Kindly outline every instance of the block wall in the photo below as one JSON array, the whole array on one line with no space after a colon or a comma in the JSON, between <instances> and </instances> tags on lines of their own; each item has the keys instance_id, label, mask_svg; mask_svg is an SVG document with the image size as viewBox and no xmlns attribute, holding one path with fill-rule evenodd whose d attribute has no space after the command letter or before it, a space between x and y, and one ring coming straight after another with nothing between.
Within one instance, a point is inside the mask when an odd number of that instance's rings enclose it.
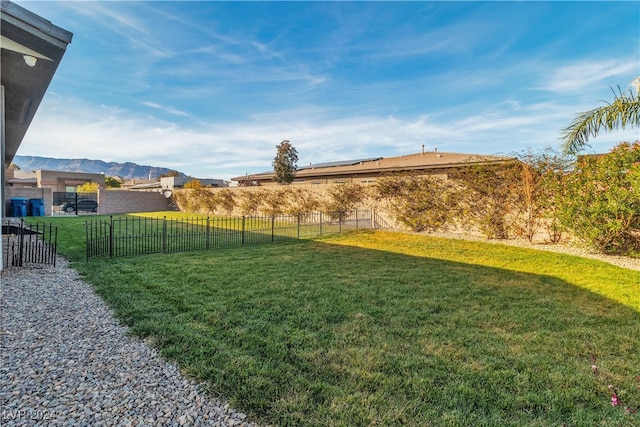
<instances>
[{"instance_id":1,"label":"block wall","mask_svg":"<svg viewBox=\"0 0 640 427\"><path fill-rule=\"evenodd\" d=\"M140 212L152 212L157 211L176 210L171 206L170 199L165 198L160 192L144 192L121 190L110 190L100 189L98 193L98 214L110 214Z\"/></svg>"},{"instance_id":2,"label":"block wall","mask_svg":"<svg viewBox=\"0 0 640 427\"><path fill-rule=\"evenodd\" d=\"M7 186L5 189L5 199L3 207L3 212L4 216L8 216L9 210L10 199L13 198L40 199L44 199L44 211L45 215L51 215L52 211L53 195L52 189L48 188L22 187L11 187Z\"/></svg>"}]
</instances>

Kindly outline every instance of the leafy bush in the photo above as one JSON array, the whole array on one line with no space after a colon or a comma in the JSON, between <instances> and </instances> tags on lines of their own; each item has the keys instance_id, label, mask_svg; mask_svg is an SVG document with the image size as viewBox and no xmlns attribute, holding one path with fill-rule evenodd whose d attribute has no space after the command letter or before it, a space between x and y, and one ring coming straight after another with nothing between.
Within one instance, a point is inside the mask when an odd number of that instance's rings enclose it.
<instances>
[{"instance_id":1,"label":"leafy bush","mask_svg":"<svg viewBox=\"0 0 640 427\"><path fill-rule=\"evenodd\" d=\"M107 189L116 188L121 188L122 182L118 177L115 177L105 176L105 186Z\"/></svg>"},{"instance_id":2,"label":"leafy bush","mask_svg":"<svg viewBox=\"0 0 640 427\"><path fill-rule=\"evenodd\" d=\"M259 211L266 195L269 190L261 191L242 191L240 199L238 206L243 216L244 215L256 215Z\"/></svg>"},{"instance_id":3,"label":"leafy bush","mask_svg":"<svg viewBox=\"0 0 640 427\"><path fill-rule=\"evenodd\" d=\"M512 233L518 234L518 218L522 216L523 203L522 184L522 163L516 160L507 163L493 164L479 164L468 167L460 168L451 172L450 176L461 184L464 189L462 192L464 208L461 220L470 226L476 228L488 238L499 239L506 239L512 237Z\"/></svg>"},{"instance_id":4,"label":"leafy bush","mask_svg":"<svg viewBox=\"0 0 640 427\"><path fill-rule=\"evenodd\" d=\"M375 183L376 199L386 201L393 215L397 221L409 227L414 231L432 231L445 230L454 223L460 211L461 192L442 179L435 177L422 177L409 174L398 176L388 176L380 179Z\"/></svg>"},{"instance_id":5,"label":"leafy bush","mask_svg":"<svg viewBox=\"0 0 640 427\"><path fill-rule=\"evenodd\" d=\"M203 188L194 188L185 190L178 190L173 193L173 202L181 210L191 212L198 212L210 214L218 213L225 214L230 214L233 210L235 206L235 201L233 193L227 189L216 190Z\"/></svg>"},{"instance_id":6,"label":"leafy bush","mask_svg":"<svg viewBox=\"0 0 640 427\"><path fill-rule=\"evenodd\" d=\"M197 187L199 180L195 187L192 187L191 196L193 200L194 205L196 206L195 210L199 212L204 213L212 214L216 211L218 204L213 192L207 189L201 187ZM186 183L185 186L186 189Z\"/></svg>"},{"instance_id":7,"label":"leafy bush","mask_svg":"<svg viewBox=\"0 0 640 427\"><path fill-rule=\"evenodd\" d=\"M100 188L98 183L94 182L85 182L85 183L77 187L77 192L80 193L97 193L99 189Z\"/></svg>"},{"instance_id":8,"label":"leafy bush","mask_svg":"<svg viewBox=\"0 0 640 427\"><path fill-rule=\"evenodd\" d=\"M187 189L198 189L203 188L203 186L200 180L196 179L191 179L185 183L184 188Z\"/></svg>"},{"instance_id":9,"label":"leafy bush","mask_svg":"<svg viewBox=\"0 0 640 427\"><path fill-rule=\"evenodd\" d=\"M285 189L278 188L278 189L270 191L266 191L262 192L262 201L261 206L260 213L267 215L277 215L282 214L287 203L289 198L290 192Z\"/></svg>"},{"instance_id":10,"label":"leafy bush","mask_svg":"<svg viewBox=\"0 0 640 427\"><path fill-rule=\"evenodd\" d=\"M333 215L336 219L343 220L347 212L355 210L361 206L366 196L366 190L364 186L356 183L346 183L330 187L327 191L328 199L325 201L324 206L325 210Z\"/></svg>"},{"instance_id":11,"label":"leafy bush","mask_svg":"<svg viewBox=\"0 0 640 427\"><path fill-rule=\"evenodd\" d=\"M540 228L545 228L550 243L556 243L560 241L565 230L560 220L559 211L559 197L562 193L562 180L573 161L570 157L562 155L547 147L543 152L539 153L528 150L516 156L523 164L521 186L524 206L522 212L523 216L521 220L522 234L531 242Z\"/></svg>"},{"instance_id":12,"label":"leafy bush","mask_svg":"<svg viewBox=\"0 0 640 427\"><path fill-rule=\"evenodd\" d=\"M320 209L321 203L318 194L312 191L305 189L287 187L286 189L289 194L288 204L285 207L285 213L296 215L310 213Z\"/></svg>"},{"instance_id":13,"label":"leafy bush","mask_svg":"<svg viewBox=\"0 0 640 427\"><path fill-rule=\"evenodd\" d=\"M178 190L173 192L172 197L173 202L179 209L183 211L192 212L196 210L198 203L193 198L190 190Z\"/></svg>"},{"instance_id":14,"label":"leafy bush","mask_svg":"<svg viewBox=\"0 0 640 427\"><path fill-rule=\"evenodd\" d=\"M213 192L214 197L216 202L217 209L220 213L228 215L232 213L236 203L233 192L228 189L221 189Z\"/></svg>"},{"instance_id":15,"label":"leafy bush","mask_svg":"<svg viewBox=\"0 0 640 427\"><path fill-rule=\"evenodd\" d=\"M640 142L636 140L633 144L626 142L620 143L607 154L596 156L584 156L579 159L574 170L565 176L563 182L564 192L560 201L561 210L560 214L564 225L572 230L575 235L590 246L604 253L621 254L629 254L640 251Z\"/></svg>"}]
</instances>

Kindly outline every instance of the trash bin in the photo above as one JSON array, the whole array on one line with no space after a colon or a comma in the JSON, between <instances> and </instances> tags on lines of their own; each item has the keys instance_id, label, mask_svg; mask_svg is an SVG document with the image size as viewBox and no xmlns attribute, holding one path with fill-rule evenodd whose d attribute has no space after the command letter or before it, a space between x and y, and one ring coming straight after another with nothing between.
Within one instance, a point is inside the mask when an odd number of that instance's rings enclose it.
<instances>
[{"instance_id":1,"label":"trash bin","mask_svg":"<svg viewBox=\"0 0 640 427\"><path fill-rule=\"evenodd\" d=\"M10 198L10 216L15 217L23 217L27 216L27 198Z\"/></svg>"},{"instance_id":2,"label":"trash bin","mask_svg":"<svg viewBox=\"0 0 640 427\"><path fill-rule=\"evenodd\" d=\"M31 216L45 216L44 207L44 199L29 199L29 203L30 213Z\"/></svg>"}]
</instances>

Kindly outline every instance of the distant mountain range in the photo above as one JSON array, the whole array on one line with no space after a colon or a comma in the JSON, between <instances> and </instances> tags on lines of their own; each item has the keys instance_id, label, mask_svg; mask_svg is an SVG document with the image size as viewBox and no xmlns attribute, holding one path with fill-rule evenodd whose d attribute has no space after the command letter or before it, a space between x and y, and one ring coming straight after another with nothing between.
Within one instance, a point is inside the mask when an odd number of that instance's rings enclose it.
<instances>
[{"instance_id":1,"label":"distant mountain range","mask_svg":"<svg viewBox=\"0 0 640 427\"><path fill-rule=\"evenodd\" d=\"M166 174L173 170L167 168L150 166L139 165L131 162L120 163L114 162L107 162L100 160L78 159L61 159L32 156L24 156L16 155L12 162L19 166L22 171L50 170L72 172L97 173L102 173L106 176L119 177L123 179L153 179L157 178L162 174ZM185 174L180 173L181 176Z\"/></svg>"}]
</instances>

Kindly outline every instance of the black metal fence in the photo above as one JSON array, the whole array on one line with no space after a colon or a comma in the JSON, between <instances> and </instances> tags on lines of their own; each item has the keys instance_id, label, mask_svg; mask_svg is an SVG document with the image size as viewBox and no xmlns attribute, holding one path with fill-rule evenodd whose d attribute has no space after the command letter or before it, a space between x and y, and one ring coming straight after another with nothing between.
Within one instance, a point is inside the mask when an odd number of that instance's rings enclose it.
<instances>
[{"instance_id":1,"label":"black metal fence","mask_svg":"<svg viewBox=\"0 0 640 427\"><path fill-rule=\"evenodd\" d=\"M56 262L57 244L57 227L50 224L40 223L25 223L24 218L17 221L10 220L2 224L2 246L3 244L2 257L3 267L21 267L36 264L49 264L55 266Z\"/></svg>"},{"instance_id":2,"label":"black metal fence","mask_svg":"<svg viewBox=\"0 0 640 427\"><path fill-rule=\"evenodd\" d=\"M263 243L318 236L329 233L338 233L347 230L385 228L386 224L376 213L370 210L359 210L350 212L332 213L317 212L294 215L226 217L177 219L138 217L111 217L107 219L94 219L86 222L86 259L107 256L111 257L199 250Z\"/></svg>"}]
</instances>

